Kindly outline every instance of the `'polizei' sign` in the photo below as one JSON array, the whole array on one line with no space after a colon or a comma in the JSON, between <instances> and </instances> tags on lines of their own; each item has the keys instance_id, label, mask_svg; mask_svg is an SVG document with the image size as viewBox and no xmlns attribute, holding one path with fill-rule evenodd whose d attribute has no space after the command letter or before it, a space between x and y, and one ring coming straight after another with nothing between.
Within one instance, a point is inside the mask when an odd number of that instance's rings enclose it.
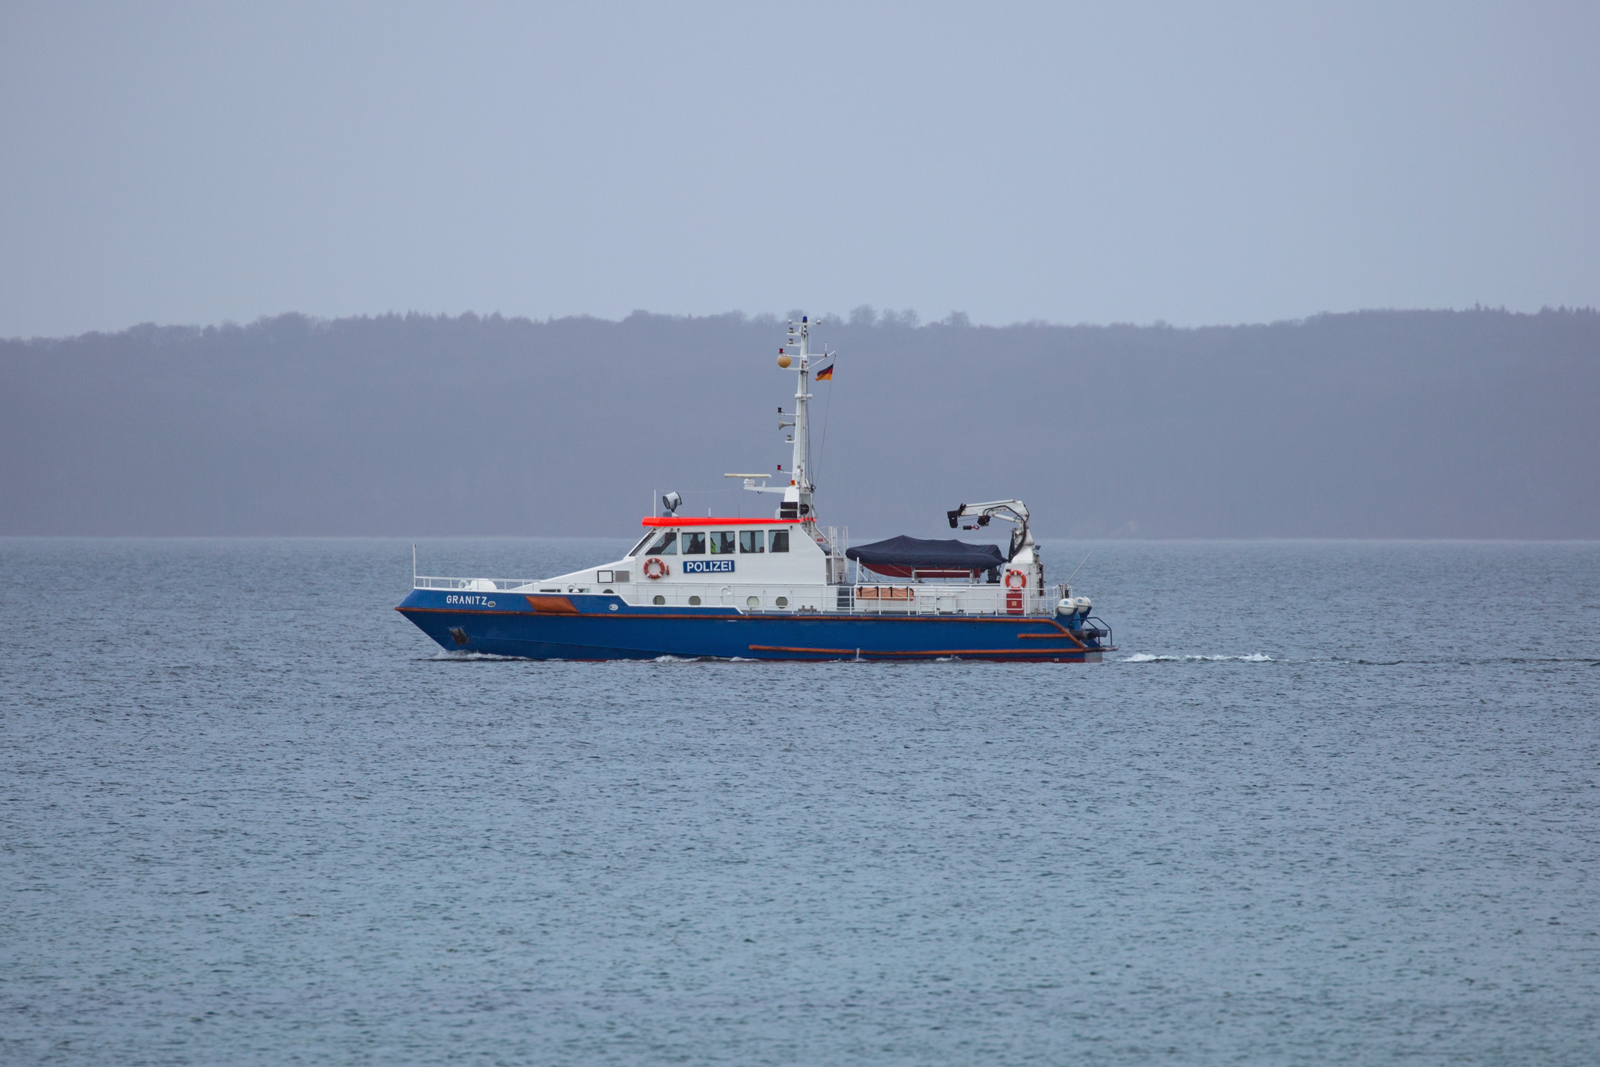
<instances>
[{"instance_id":1,"label":"'polizei' sign","mask_svg":"<svg viewBox=\"0 0 1600 1067\"><path fill-rule=\"evenodd\" d=\"M735 572L735 559L726 559L696 560L684 560L682 564L682 573L689 574L730 573Z\"/></svg>"}]
</instances>

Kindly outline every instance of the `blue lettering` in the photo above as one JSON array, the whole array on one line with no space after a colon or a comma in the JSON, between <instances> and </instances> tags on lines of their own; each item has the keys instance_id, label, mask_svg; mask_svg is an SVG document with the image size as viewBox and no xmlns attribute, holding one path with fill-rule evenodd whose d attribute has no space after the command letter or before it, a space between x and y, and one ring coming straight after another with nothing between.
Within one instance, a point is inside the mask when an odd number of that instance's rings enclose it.
<instances>
[{"instance_id":1,"label":"blue lettering","mask_svg":"<svg viewBox=\"0 0 1600 1067\"><path fill-rule=\"evenodd\" d=\"M682 565L684 574L703 573L731 573L735 571L735 559L726 559L694 560L684 560Z\"/></svg>"}]
</instances>

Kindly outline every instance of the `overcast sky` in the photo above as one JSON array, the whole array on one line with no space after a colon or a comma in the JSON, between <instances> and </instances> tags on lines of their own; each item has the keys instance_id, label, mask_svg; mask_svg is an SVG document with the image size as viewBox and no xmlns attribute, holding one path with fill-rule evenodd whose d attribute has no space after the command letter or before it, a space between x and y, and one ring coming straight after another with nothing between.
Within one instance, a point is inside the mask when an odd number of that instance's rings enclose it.
<instances>
[{"instance_id":1,"label":"overcast sky","mask_svg":"<svg viewBox=\"0 0 1600 1067\"><path fill-rule=\"evenodd\" d=\"M0 17L0 336L60 335L145 322L205 324L297 310L321 317L408 310L519 315L838 311L869 303L939 318L958 308L977 321L1237 323L1371 307L1600 305L1600 4L1475 4L727 4L75 3L6 0Z\"/></svg>"}]
</instances>

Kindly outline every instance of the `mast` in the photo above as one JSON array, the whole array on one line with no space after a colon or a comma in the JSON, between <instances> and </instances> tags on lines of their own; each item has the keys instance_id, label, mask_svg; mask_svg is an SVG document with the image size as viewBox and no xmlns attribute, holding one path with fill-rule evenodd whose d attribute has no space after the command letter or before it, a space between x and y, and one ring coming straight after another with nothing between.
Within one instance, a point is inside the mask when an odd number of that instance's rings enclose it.
<instances>
[{"instance_id":1,"label":"mast","mask_svg":"<svg viewBox=\"0 0 1600 1067\"><path fill-rule=\"evenodd\" d=\"M809 434L808 401L813 397L809 392L811 377L808 316L803 316L799 322L788 321L788 341L779 350L777 363L782 370L795 366L797 373L797 388L794 413L785 413L779 408L779 428L793 427L789 485L772 486L765 484L772 475L731 473L723 476L744 479L744 489L755 492L782 494L782 501L777 518L798 520L815 527L814 488L809 471ZM825 351L818 359L826 359L830 355Z\"/></svg>"},{"instance_id":2,"label":"mast","mask_svg":"<svg viewBox=\"0 0 1600 1067\"><path fill-rule=\"evenodd\" d=\"M788 325L789 345L798 342L797 390L795 397L793 448L791 467L791 487L796 491L793 496L786 492L784 497L785 511L792 501L799 505L797 518L812 518L813 487L809 478L808 402L812 395L808 392L810 376L809 329L808 316L803 316L798 326L791 320Z\"/></svg>"}]
</instances>

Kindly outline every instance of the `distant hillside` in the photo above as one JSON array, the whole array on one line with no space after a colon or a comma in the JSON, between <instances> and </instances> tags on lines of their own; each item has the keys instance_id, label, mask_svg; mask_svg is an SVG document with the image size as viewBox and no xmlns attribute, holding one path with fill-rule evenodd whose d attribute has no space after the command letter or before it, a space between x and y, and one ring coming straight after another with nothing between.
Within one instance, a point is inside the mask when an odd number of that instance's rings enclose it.
<instances>
[{"instance_id":1,"label":"distant hillside","mask_svg":"<svg viewBox=\"0 0 1600 1067\"><path fill-rule=\"evenodd\" d=\"M817 481L823 522L850 523L853 538L943 530L942 511L962 501L1019 495L1034 508L1041 536L1600 538L1600 316L1593 311L1475 312L1369 312L1232 328L972 326L953 320L917 327L897 318L822 322L813 336L840 351L835 382L816 387ZM290 315L236 328L138 328L61 340L0 341L0 534L625 534L648 509L651 491L681 490L692 509L755 514L765 499L733 490L721 474L787 462L775 409L790 406L794 379L774 365L782 324L737 316L678 318L637 313L623 321L397 316L318 322Z\"/></svg>"}]
</instances>

